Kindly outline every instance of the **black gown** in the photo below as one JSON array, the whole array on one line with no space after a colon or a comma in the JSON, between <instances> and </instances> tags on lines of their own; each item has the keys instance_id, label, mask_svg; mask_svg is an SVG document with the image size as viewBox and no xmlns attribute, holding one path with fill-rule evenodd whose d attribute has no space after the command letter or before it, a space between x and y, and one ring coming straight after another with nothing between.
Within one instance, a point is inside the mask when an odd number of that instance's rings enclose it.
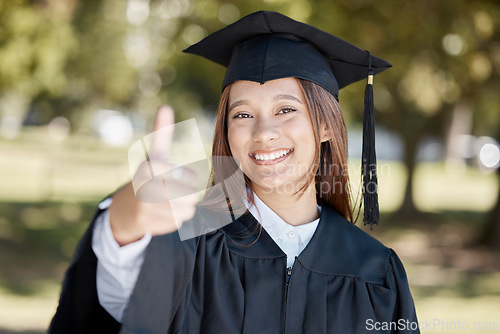
<instances>
[{"instance_id":1,"label":"black gown","mask_svg":"<svg viewBox=\"0 0 500 334\"><path fill-rule=\"evenodd\" d=\"M59 306L50 326L49 333L187 333L229 333L268 334L373 333L418 333L415 309L404 268L396 253L342 217L330 208L323 206L318 227L308 245L296 259L291 274L286 269L286 256L264 229L255 229L259 225L249 212L225 227L182 242L178 233L154 237L147 249L144 264L120 325L98 304L96 287L96 258L91 248L93 223L83 237L65 277ZM199 212L195 219L185 224L185 228L210 230L210 222L217 218L216 214Z\"/></svg>"}]
</instances>

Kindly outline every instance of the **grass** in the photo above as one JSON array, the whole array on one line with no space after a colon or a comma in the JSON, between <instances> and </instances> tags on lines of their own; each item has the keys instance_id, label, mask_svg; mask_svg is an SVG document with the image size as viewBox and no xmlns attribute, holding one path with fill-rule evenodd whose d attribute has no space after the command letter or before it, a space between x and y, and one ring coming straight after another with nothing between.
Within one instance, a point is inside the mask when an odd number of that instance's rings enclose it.
<instances>
[{"instance_id":1,"label":"grass","mask_svg":"<svg viewBox=\"0 0 500 334\"><path fill-rule=\"evenodd\" d=\"M95 209L95 203L33 202L34 203L0 202L0 209L1 214L0 223L0 288L0 334L2 329L14 332L35 331L46 329L57 305L62 279L77 243L90 219Z\"/></svg>"},{"instance_id":2,"label":"grass","mask_svg":"<svg viewBox=\"0 0 500 334\"><path fill-rule=\"evenodd\" d=\"M76 245L92 216L97 202L128 179L127 154L126 148L105 148L93 138L74 136L64 143L53 142L42 130L31 129L13 141L0 141L0 334L14 333L37 334L45 331L57 305L61 281ZM421 217L403 222L384 223L401 203L406 172L402 164L395 162L380 162L380 204L382 208L382 225L370 232L396 251L405 264L420 321L425 325L431 323L421 333L449 333L451 322L463 321L472 326L476 321L488 324L499 320L500 308L500 257L486 250L471 246L475 236L484 224L486 213L494 204L498 183L494 175L483 173L473 168L438 164L419 164L415 177L415 200L418 207L426 213ZM358 162L352 161L351 175L359 175ZM489 328L479 331L483 333L500 333L500 329ZM355 188L358 177L352 177Z\"/></svg>"}]
</instances>

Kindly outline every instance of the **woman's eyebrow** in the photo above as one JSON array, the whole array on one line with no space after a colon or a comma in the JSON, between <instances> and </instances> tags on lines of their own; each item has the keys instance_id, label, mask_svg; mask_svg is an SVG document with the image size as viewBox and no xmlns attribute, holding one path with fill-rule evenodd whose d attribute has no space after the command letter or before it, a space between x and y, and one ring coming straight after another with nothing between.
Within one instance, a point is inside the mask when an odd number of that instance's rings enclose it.
<instances>
[{"instance_id":1,"label":"woman's eyebrow","mask_svg":"<svg viewBox=\"0 0 500 334\"><path fill-rule=\"evenodd\" d=\"M286 94L279 94L274 97L273 101L284 100L292 100L302 104L301 100L296 97L292 95ZM249 104L248 100L238 100L230 105L228 113L229 112L230 112L235 108L241 105Z\"/></svg>"},{"instance_id":2,"label":"woman's eyebrow","mask_svg":"<svg viewBox=\"0 0 500 334\"><path fill-rule=\"evenodd\" d=\"M283 100L283 99L296 101L297 102L301 104L302 104L301 100L296 97L292 95L284 94L279 94L281 95L277 95L274 97L274 101Z\"/></svg>"},{"instance_id":3,"label":"woman's eyebrow","mask_svg":"<svg viewBox=\"0 0 500 334\"><path fill-rule=\"evenodd\" d=\"M250 103L246 100L240 100L238 101L237 101L232 104L231 105L228 112L231 112L231 110L241 105L249 104Z\"/></svg>"}]
</instances>

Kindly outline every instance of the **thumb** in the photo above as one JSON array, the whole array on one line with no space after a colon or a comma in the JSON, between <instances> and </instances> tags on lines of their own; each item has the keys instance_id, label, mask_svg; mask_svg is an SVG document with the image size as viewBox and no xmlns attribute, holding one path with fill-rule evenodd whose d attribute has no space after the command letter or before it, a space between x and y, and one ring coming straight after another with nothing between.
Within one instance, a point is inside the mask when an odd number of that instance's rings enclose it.
<instances>
[{"instance_id":1,"label":"thumb","mask_svg":"<svg viewBox=\"0 0 500 334\"><path fill-rule=\"evenodd\" d=\"M175 118L173 109L167 105L162 105L158 110L156 116L155 123L153 129L151 145L149 155L153 158L167 161L168 155L172 141L174 130L174 122Z\"/></svg>"}]
</instances>

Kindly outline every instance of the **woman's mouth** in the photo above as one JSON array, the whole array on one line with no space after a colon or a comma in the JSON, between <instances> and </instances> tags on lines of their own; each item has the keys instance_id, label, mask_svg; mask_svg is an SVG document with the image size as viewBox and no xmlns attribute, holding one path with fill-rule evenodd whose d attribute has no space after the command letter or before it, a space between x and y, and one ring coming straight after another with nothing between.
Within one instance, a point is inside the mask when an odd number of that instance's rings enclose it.
<instances>
[{"instance_id":1,"label":"woman's mouth","mask_svg":"<svg viewBox=\"0 0 500 334\"><path fill-rule=\"evenodd\" d=\"M289 157L293 150L291 149L279 149L281 150L267 151L256 151L250 154L250 156L257 164L262 165L268 165L277 163L282 161Z\"/></svg>"}]
</instances>

